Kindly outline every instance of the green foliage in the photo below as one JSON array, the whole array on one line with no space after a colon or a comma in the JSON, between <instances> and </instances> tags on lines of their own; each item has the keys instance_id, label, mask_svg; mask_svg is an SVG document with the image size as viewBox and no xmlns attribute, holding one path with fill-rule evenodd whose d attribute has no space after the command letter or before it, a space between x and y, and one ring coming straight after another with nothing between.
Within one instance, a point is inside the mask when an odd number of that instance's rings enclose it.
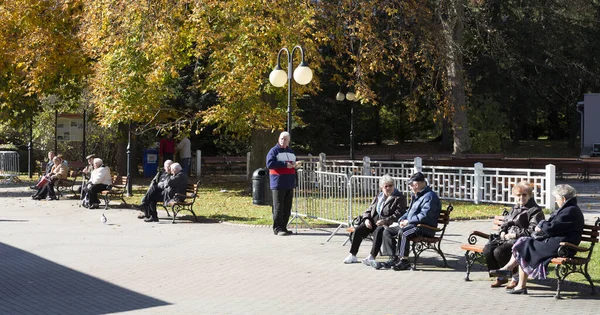
<instances>
[{"instance_id":1,"label":"green foliage","mask_svg":"<svg viewBox=\"0 0 600 315\"><path fill-rule=\"evenodd\" d=\"M507 124L506 117L499 103L491 97L479 96L475 96L471 98L471 109L469 113L469 119L470 125L473 131L471 134L472 144L472 149L473 153L496 153L501 152L503 139L508 137Z\"/></svg>"}]
</instances>

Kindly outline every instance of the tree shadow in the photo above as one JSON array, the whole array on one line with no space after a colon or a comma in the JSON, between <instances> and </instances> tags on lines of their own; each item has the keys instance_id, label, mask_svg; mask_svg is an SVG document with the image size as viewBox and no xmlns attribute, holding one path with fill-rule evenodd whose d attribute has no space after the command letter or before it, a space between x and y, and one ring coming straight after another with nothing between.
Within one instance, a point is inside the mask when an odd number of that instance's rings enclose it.
<instances>
[{"instance_id":1,"label":"tree shadow","mask_svg":"<svg viewBox=\"0 0 600 315\"><path fill-rule=\"evenodd\" d=\"M168 303L124 288L60 265L30 253L0 242L0 278L2 279L0 287L0 312L15 314L104 314L136 310L160 306L169 305Z\"/></svg>"}]
</instances>

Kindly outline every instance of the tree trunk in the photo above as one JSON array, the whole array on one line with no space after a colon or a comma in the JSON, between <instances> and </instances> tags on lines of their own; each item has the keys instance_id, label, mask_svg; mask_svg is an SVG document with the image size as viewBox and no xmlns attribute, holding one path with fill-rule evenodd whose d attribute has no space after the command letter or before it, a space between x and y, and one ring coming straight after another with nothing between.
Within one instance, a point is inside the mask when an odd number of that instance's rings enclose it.
<instances>
[{"instance_id":1,"label":"tree trunk","mask_svg":"<svg viewBox=\"0 0 600 315\"><path fill-rule=\"evenodd\" d=\"M453 154L460 154L468 152L471 148L466 104L465 93L465 84L462 54L462 44L464 12L464 0L440 0L438 14L442 25L443 31L445 50L446 81L447 101L448 99L452 120L452 126L454 141L454 149Z\"/></svg>"}]
</instances>

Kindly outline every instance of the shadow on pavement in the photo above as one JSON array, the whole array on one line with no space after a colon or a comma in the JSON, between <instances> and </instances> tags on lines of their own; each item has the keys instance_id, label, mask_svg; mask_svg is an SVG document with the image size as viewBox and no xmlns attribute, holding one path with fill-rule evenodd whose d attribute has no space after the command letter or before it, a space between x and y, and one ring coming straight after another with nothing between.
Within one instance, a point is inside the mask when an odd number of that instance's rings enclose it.
<instances>
[{"instance_id":1,"label":"shadow on pavement","mask_svg":"<svg viewBox=\"0 0 600 315\"><path fill-rule=\"evenodd\" d=\"M0 313L12 314L104 314L128 311L167 305L170 303L147 296L129 290L63 266L0 242Z\"/></svg>"}]
</instances>

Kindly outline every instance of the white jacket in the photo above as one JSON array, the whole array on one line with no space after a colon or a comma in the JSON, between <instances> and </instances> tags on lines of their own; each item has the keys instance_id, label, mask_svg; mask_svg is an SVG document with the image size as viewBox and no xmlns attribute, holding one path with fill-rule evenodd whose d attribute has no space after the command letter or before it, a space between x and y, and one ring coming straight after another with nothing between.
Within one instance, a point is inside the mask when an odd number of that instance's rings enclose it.
<instances>
[{"instance_id":1,"label":"white jacket","mask_svg":"<svg viewBox=\"0 0 600 315\"><path fill-rule=\"evenodd\" d=\"M112 184L112 180L109 167L102 166L98 168L93 170L90 177L89 183L94 184L101 184L110 185Z\"/></svg>"}]
</instances>

